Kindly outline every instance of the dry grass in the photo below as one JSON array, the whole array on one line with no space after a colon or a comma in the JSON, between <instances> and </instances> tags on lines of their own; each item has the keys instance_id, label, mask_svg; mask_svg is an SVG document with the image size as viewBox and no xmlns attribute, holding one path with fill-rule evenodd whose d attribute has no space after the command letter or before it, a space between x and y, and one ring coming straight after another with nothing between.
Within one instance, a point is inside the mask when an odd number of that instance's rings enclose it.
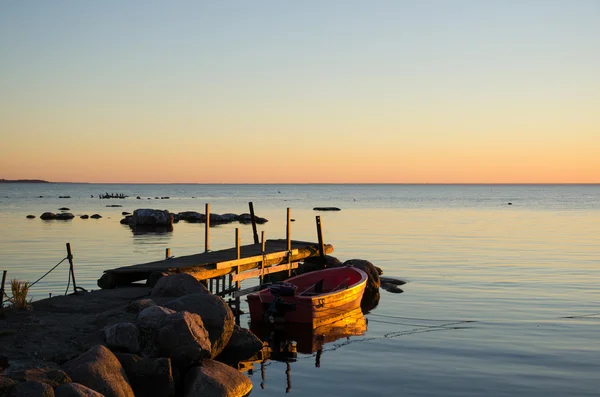
<instances>
[{"instance_id":1,"label":"dry grass","mask_svg":"<svg viewBox=\"0 0 600 397\"><path fill-rule=\"evenodd\" d=\"M28 309L30 301L27 301L27 295L29 291L30 285L29 281L24 281L13 279L10 281L13 298L12 299L13 306L18 310Z\"/></svg>"}]
</instances>

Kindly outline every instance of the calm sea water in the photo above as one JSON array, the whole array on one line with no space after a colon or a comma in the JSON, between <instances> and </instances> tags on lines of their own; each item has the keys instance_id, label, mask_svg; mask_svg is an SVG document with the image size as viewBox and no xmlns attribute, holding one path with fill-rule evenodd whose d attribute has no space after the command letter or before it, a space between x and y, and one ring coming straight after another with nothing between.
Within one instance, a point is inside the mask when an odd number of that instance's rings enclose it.
<instances>
[{"instance_id":1,"label":"calm sea water","mask_svg":"<svg viewBox=\"0 0 600 397\"><path fill-rule=\"evenodd\" d=\"M0 184L1 270L8 270L8 277L34 281L66 256L65 242L72 243L78 284L91 290L104 269L163 258L166 247L177 257L204 250L204 224L176 223L173 233L136 235L119 223L121 212L143 208L202 211L209 202L213 213L248 212L248 201L254 202L256 214L270 220L259 228L270 238L285 237L286 208L292 208L292 238L316 241L315 215L322 215L325 241L334 245L338 259L364 258L383 268L387 275L409 280L402 295L383 292L379 306L370 314L367 334L326 344L318 368L313 355L301 355L290 367L289 388L286 363L271 361L266 364L263 380L258 369L250 376L254 384L253 396L263 396L290 395L369 396L599 396L600 385L600 185L109 185L87 184ZM69 269L64 263L32 289L36 299L64 292ZM211 249L233 247L235 228L241 228L242 243L252 242L251 226L235 224L212 228ZM66 206L76 215L98 213L104 217L98 220L45 221L25 218L29 213L38 216L45 211L55 211ZM128 194L128 199L99 200L97 195L108 192ZM338 206L341 212L315 213L314 206Z\"/></svg>"}]
</instances>

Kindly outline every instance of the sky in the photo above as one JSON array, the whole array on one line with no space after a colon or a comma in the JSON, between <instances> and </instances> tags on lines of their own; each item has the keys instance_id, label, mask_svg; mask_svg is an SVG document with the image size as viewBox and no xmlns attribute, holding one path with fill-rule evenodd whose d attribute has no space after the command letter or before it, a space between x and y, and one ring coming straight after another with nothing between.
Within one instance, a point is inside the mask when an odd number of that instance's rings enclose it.
<instances>
[{"instance_id":1,"label":"sky","mask_svg":"<svg viewBox=\"0 0 600 397\"><path fill-rule=\"evenodd\" d=\"M0 0L0 178L78 182L123 183L600 183L600 0L504 0L426 0L182 1L10 1Z\"/></svg>"}]
</instances>

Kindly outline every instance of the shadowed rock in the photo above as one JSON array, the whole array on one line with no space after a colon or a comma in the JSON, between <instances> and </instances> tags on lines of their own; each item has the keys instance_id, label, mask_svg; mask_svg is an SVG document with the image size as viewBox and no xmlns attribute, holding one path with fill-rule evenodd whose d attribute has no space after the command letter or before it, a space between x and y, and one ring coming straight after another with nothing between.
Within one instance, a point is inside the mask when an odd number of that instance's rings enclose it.
<instances>
[{"instance_id":1,"label":"shadowed rock","mask_svg":"<svg viewBox=\"0 0 600 397\"><path fill-rule=\"evenodd\" d=\"M69 220L74 218L74 215L71 213L70 213L64 212L66 213L62 213L56 214L56 219L59 220Z\"/></svg>"},{"instance_id":2,"label":"shadowed rock","mask_svg":"<svg viewBox=\"0 0 600 397\"><path fill-rule=\"evenodd\" d=\"M172 371L171 360L165 357L154 358L148 357L142 357L138 355L122 353L114 353L122 365L127 375L136 396L169 397L175 395L175 385Z\"/></svg>"},{"instance_id":3,"label":"shadowed rock","mask_svg":"<svg viewBox=\"0 0 600 397\"><path fill-rule=\"evenodd\" d=\"M13 397L54 397L55 395L52 387L44 383L33 381L28 381L19 383L13 387L10 396Z\"/></svg>"},{"instance_id":4,"label":"shadowed rock","mask_svg":"<svg viewBox=\"0 0 600 397\"><path fill-rule=\"evenodd\" d=\"M51 212L44 212L41 216L40 214L40 219L45 220L49 220L56 219L56 214Z\"/></svg>"},{"instance_id":5,"label":"shadowed rock","mask_svg":"<svg viewBox=\"0 0 600 397\"><path fill-rule=\"evenodd\" d=\"M153 288L151 295L153 297L178 297L189 294L197 293L210 294L209 290L199 281L189 274L181 273L159 278Z\"/></svg>"},{"instance_id":6,"label":"shadowed rock","mask_svg":"<svg viewBox=\"0 0 600 397\"><path fill-rule=\"evenodd\" d=\"M199 362L204 358L209 358L211 354L211 344L208 333L204 326L202 319L199 315L185 311L182 311L165 317L163 324L158 330L154 341L161 356L170 357L177 365L185 367Z\"/></svg>"},{"instance_id":7,"label":"shadowed rock","mask_svg":"<svg viewBox=\"0 0 600 397\"><path fill-rule=\"evenodd\" d=\"M217 357L228 343L233 331L235 322L233 314L230 308L222 298L215 295L203 293L195 293L180 297L180 298L167 302L164 306L179 312L184 311L197 314L201 317L204 325L208 332L212 346L211 353L211 358Z\"/></svg>"},{"instance_id":8,"label":"shadowed rock","mask_svg":"<svg viewBox=\"0 0 600 397\"><path fill-rule=\"evenodd\" d=\"M263 346L263 342L251 331L234 324L234 329L228 344L216 358L219 361L233 366L238 364L238 362L249 359L261 350Z\"/></svg>"},{"instance_id":9,"label":"shadowed rock","mask_svg":"<svg viewBox=\"0 0 600 397\"><path fill-rule=\"evenodd\" d=\"M71 382L71 380L67 374L61 369L54 367L46 367L42 368L30 368L28 369L15 371L10 374L11 378L19 382L30 381L38 382L47 384L53 388L55 388L62 384Z\"/></svg>"},{"instance_id":10,"label":"shadowed rock","mask_svg":"<svg viewBox=\"0 0 600 397\"><path fill-rule=\"evenodd\" d=\"M55 394L55 397L103 397L103 395L81 384L77 383L67 383L58 387L54 390Z\"/></svg>"},{"instance_id":11,"label":"shadowed rock","mask_svg":"<svg viewBox=\"0 0 600 397\"><path fill-rule=\"evenodd\" d=\"M252 389L252 383L249 378L236 369L214 360L203 360L202 366L194 367L187 372L185 376L185 388L184 397L207 396L240 397L248 395Z\"/></svg>"},{"instance_id":12,"label":"shadowed rock","mask_svg":"<svg viewBox=\"0 0 600 397\"><path fill-rule=\"evenodd\" d=\"M112 349L133 353L138 353L141 349L139 340L140 336L138 329L133 323L117 323L104 329L105 340L107 345Z\"/></svg>"},{"instance_id":13,"label":"shadowed rock","mask_svg":"<svg viewBox=\"0 0 600 397\"><path fill-rule=\"evenodd\" d=\"M136 323L141 327L149 329L156 330L160 328L163 324L167 316L177 313L175 311L162 306L152 306L147 308L146 308L139 312L136 318Z\"/></svg>"},{"instance_id":14,"label":"shadowed rock","mask_svg":"<svg viewBox=\"0 0 600 397\"><path fill-rule=\"evenodd\" d=\"M84 385L108 397L135 397L123 368L118 360L110 350L101 345L96 345L76 358L63 364L63 368L73 381Z\"/></svg>"}]
</instances>

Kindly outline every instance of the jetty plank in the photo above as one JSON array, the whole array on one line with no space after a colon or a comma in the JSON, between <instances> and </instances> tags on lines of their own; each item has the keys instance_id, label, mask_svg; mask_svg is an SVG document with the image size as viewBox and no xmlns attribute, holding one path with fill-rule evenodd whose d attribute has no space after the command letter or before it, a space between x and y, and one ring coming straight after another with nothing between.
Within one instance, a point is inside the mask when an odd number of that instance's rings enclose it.
<instances>
[{"instance_id":1,"label":"jetty plank","mask_svg":"<svg viewBox=\"0 0 600 397\"><path fill-rule=\"evenodd\" d=\"M152 272L187 273L202 281L236 272L241 273L261 266L266 267L301 261L310 257L315 257L320 255L318 243L294 240L290 242L286 239L277 239L275 240L267 240L264 245L264 256L262 243L239 246L240 255L238 260L238 247L178 257L106 270L97 284L102 288L114 288L147 279ZM332 245L326 244L325 249L327 255L335 250Z\"/></svg>"}]
</instances>

